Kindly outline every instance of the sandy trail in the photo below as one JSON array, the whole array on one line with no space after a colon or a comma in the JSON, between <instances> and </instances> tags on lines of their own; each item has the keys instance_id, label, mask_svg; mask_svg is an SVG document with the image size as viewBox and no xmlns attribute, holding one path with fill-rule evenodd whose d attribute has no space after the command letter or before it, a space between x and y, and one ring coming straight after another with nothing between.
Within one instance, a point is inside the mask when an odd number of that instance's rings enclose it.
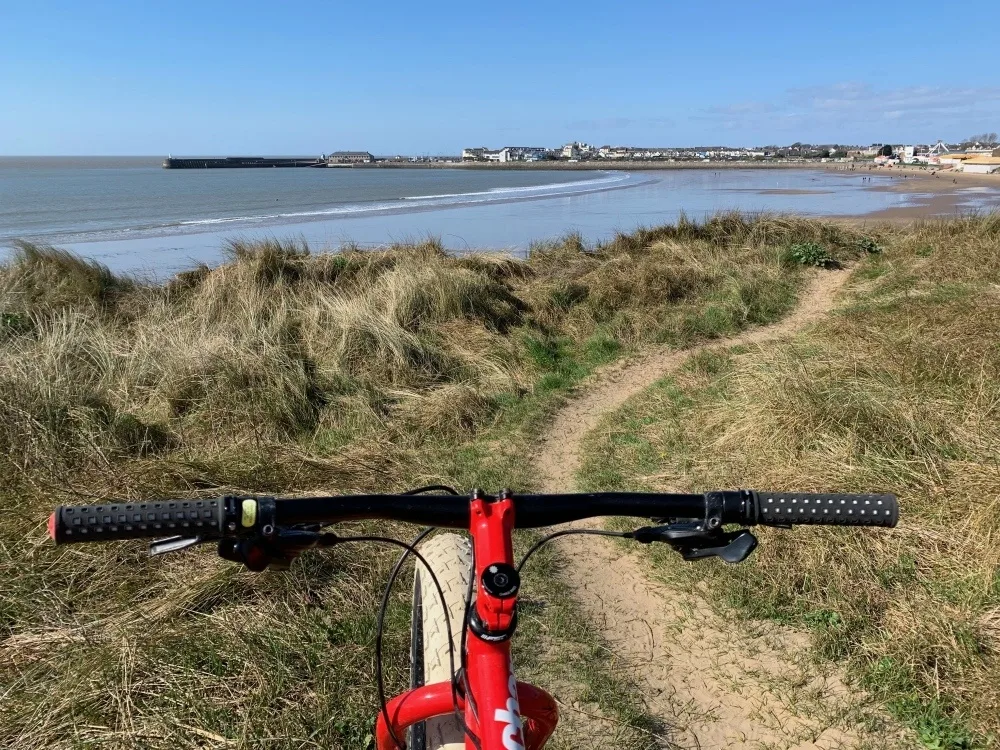
<instances>
[{"instance_id":1,"label":"sandy trail","mask_svg":"<svg viewBox=\"0 0 1000 750\"><path fill-rule=\"evenodd\" d=\"M565 560L564 575L581 606L616 656L616 668L640 690L648 712L670 727L670 742L680 747L707 750L726 748L847 748L892 746L885 734L873 738L858 726L866 712L862 697L855 695L835 673L821 674L803 656L809 640L801 634L769 623L746 623L738 630L715 614L702 598L651 580L641 559L598 537L569 536L557 542ZM605 416L703 349L756 344L791 334L816 321L831 309L849 271L817 272L792 313L778 323L683 351L656 351L599 373L554 419L535 458L543 492L572 491L581 461L581 441Z\"/></svg>"}]
</instances>

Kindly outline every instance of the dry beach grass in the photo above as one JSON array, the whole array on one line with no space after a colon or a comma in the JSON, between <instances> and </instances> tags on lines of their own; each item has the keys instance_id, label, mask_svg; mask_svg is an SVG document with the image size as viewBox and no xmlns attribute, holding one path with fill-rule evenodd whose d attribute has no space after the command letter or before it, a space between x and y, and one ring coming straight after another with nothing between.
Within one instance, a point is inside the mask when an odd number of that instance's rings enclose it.
<instances>
[{"instance_id":1,"label":"dry beach grass","mask_svg":"<svg viewBox=\"0 0 1000 750\"><path fill-rule=\"evenodd\" d=\"M437 243L318 255L295 243L233 244L226 265L192 270L159 285L123 278L55 249L23 245L0 271L0 504L7 520L0 534L0 741L7 747L363 747L368 743L375 703L371 666L375 603L391 557L381 549L343 549L302 558L290 573L247 574L204 550L150 562L137 544L52 548L44 538L44 520L51 506L103 497L205 496L229 492L296 493L395 489L442 480L460 487L528 487L534 480L523 457L552 409L595 367L652 342L679 348L773 321L790 310L803 280L800 262L845 263L887 246L870 305L891 304L899 259L932 247L932 261L921 265L938 286L996 284L996 219L863 233L842 225L787 217L726 215L623 235L594 248L573 237L534 248L526 262L495 255L448 256ZM544 644L546 653L588 653L586 669L559 677L625 726L616 747L650 747L641 711L600 667L609 656L556 605L538 608L524 629L523 672L542 681L552 672L529 644ZM971 547L946 545L944 521L927 526L945 561L978 559L990 516L953 510L967 525ZM396 689L405 683L407 596L403 586L390 607L389 679ZM970 341L947 332L972 325L979 337L997 324L979 307L941 322L941 340ZM949 411L934 407L934 428L921 428L923 460L945 450ZM919 360L929 382L951 382L950 366L972 367L957 348L951 358ZM942 690L962 691L988 658L971 653L966 680L944 681ZM882 641L841 640L845 653L887 651ZM952 391L957 403L987 404L988 388ZM975 450L983 431L966 419L961 428ZM876 448L893 437L870 416ZM989 485L991 475L970 470L963 481ZM970 460L962 436L954 460ZM823 611L823 603L805 596L803 607ZM893 392L871 390L876 403L888 400ZM862 560L850 555L830 575ZM775 580L775 597L795 595ZM898 618L917 617L918 609L902 607ZM849 475L848 490L870 475ZM539 576L538 591L557 591ZM843 376L820 368L831 383ZM904 413L888 411L894 426Z\"/></svg>"},{"instance_id":2,"label":"dry beach grass","mask_svg":"<svg viewBox=\"0 0 1000 750\"><path fill-rule=\"evenodd\" d=\"M809 529L766 533L749 566L680 566L664 554L656 556L660 573L682 585L709 586L745 615L774 618L811 629L820 654L849 665L861 684L886 704L893 714L916 730L925 747L956 748L993 746L1000 735L1000 556L996 544L1000 529L998 456L1000 452L1000 350L996 347L1000 325L1000 222L996 216L927 223L882 233L883 253L870 256L858 267L842 306L824 322L786 341L702 352L683 371L659 383L604 423L590 443L584 473L589 487L698 488L739 485L771 489L893 491L901 495L903 523L893 534L861 534Z\"/></svg>"}]
</instances>

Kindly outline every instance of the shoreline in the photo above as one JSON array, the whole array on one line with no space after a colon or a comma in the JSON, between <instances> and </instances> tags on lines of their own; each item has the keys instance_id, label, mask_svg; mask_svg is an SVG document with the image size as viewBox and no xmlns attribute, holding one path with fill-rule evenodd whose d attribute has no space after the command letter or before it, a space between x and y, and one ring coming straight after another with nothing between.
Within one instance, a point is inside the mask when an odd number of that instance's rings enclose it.
<instances>
[{"instance_id":1,"label":"shoreline","mask_svg":"<svg viewBox=\"0 0 1000 750\"><path fill-rule=\"evenodd\" d=\"M381 169L453 169L494 171L653 171L676 170L705 170L709 171L732 170L813 169L831 166L827 164L813 164L801 162L767 161L755 162L706 162L694 161L676 162L654 161L620 161L608 160L571 162L557 161L519 162L498 163L494 162L470 162L394 163L388 162L352 165L354 169L376 170Z\"/></svg>"},{"instance_id":2,"label":"shoreline","mask_svg":"<svg viewBox=\"0 0 1000 750\"><path fill-rule=\"evenodd\" d=\"M565 185L587 188L563 193L546 193L500 197L487 201L457 201L449 204L417 203L421 196L391 199L396 205L375 208L362 212L322 212L267 216L254 216L207 220L201 223L183 222L162 227L173 231L163 233L133 234L129 236L93 237L82 238L76 234L53 235L38 237L27 236L22 239L35 242L74 245L100 244L133 240L142 241L185 237L224 232L236 233L279 230L283 228L339 221L352 221L394 217L458 209L528 203L572 197L580 197L635 188L656 181L651 179L643 182L586 187L587 179ZM553 183L534 186L541 190L551 188ZM601 170L590 170L597 174ZM260 220L271 220L259 224Z\"/></svg>"},{"instance_id":3,"label":"shoreline","mask_svg":"<svg viewBox=\"0 0 1000 750\"><path fill-rule=\"evenodd\" d=\"M1000 172L989 175L955 172L948 168L909 165L897 166L875 166L867 162L790 162L786 160L753 162L736 161L714 162L687 161L681 162L647 161L609 161L568 162L559 161L494 163L490 162L378 163L352 165L353 169L373 170L386 169L452 169L494 171L660 171L683 170L731 171L748 170L817 170L886 176L905 175L930 177L932 171L943 177L947 175L964 180L984 180L987 184L1000 186Z\"/></svg>"},{"instance_id":4,"label":"shoreline","mask_svg":"<svg viewBox=\"0 0 1000 750\"><path fill-rule=\"evenodd\" d=\"M866 189L873 192L892 193L911 196L911 200L918 200L915 204L878 210L850 218L899 223L946 218L976 212L991 212L1000 211L1000 174L986 175L908 167L903 166L848 171L859 177L872 176L892 178L891 184L874 185ZM987 198L988 205L970 208L963 205L971 196L984 197L981 192L969 193L978 188L992 191Z\"/></svg>"},{"instance_id":5,"label":"shoreline","mask_svg":"<svg viewBox=\"0 0 1000 750\"><path fill-rule=\"evenodd\" d=\"M475 162L468 163L386 164L363 165L355 168L372 169L457 169L491 171L602 171L655 172L687 170L717 172L801 170L834 173L842 176L891 178L892 184L868 186L864 190L905 194L927 194L927 198L911 205L880 209L868 212L833 215L829 218L868 221L888 221L892 223L903 223L949 217L975 211L1000 211L1000 172L990 175L972 174L934 167L904 166L878 166L865 162L837 162L815 163L774 161L762 162L673 162L650 161L611 163L589 161L585 162L520 162L504 164ZM998 191L986 208L967 208L962 205L969 195L960 191L970 188L989 188ZM803 191L763 190L746 190L749 194L796 195ZM782 213L796 214L795 210Z\"/></svg>"},{"instance_id":6,"label":"shoreline","mask_svg":"<svg viewBox=\"0 0 1000 750\"><path fill-rule=\"evenodd\" d=\"M491 200L420 206L408 200L405 212L396 207L357 213L320 214L314 219L291 213L287 222L261 224L211 223L186 232L140 236L135 231L119 237L33 237L34 241L58 246L105 263L111 268L157 275L220 260L227 240L266 237L296 237L316 248L332 249L347 244L373 248L422 237L439 237L448 250L523 251L537 243L575 232L592 242L640 227L675 223L681 213L700 219L733 209L744 213L794 216L869 224L908 224L1000 210L1000 181L987 176L967 175L963 180L922 170L850 169L848 164L782 165L753 169L758 165L671 165L666 169L597 170L574 164L563 169L576 171L578 177L616 172L630 178L623 184L559 195L526 195L518 193ZM525 166L504 165L478 168L511 171Z\"/></svg>"}]
</instances>

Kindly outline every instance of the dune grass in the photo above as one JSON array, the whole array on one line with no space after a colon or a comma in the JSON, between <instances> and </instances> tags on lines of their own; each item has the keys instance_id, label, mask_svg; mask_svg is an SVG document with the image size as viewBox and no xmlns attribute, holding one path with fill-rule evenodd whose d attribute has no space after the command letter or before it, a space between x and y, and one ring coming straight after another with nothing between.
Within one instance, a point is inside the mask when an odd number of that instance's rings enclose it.
<instances>
[{"instance_id":1,"label":"dune grass","mask_svg":"<svg viewBox=\"0 0 1000 750\"><path fill-rule=\"evenodd\" d=\"M21 243L0 271L0 506L5 511L0 540L0 742L5 747L177 747L359 748L369 743L375 703L372 651L375 605L393 555L377 547L306 556L288 573L249 574L203 550L149 561L140 543L53 548L44 537L44 522L52 506L101 498L200 497L228 492L291 493L396 490L431 482L491 488L531 486L529 447L549 411L593 368L649 341L681 346L773 320L792 306L803 273L786 255L792 242L822 242L839 261L864 254L865 235L831 225L792 218L728 215L620 236L601 246L587 247L575 237L534 247L526 262L490 254L449 257L437 243L320 255L295 242L232 243L224 266L195 268L158 285L125 278L57 249ZM640 728L642 718L600 668L603 650L558 627L561 609L540 607L525 625L562 639L561 653L589 653L593 658L564 683L585 685L600 705ZM408 593L404 585L390 602L387 652L389 685L397 690L406 683ZM545 675L543 654L517 652L525 671ZM649 737L637 728L620 747L642 747ZM366 528L407 537L413 530L370 523Z\"/></svg>"},{"instance_id":2,"label":"dune grass","mask_svg":"<svg viewBox=\"0 0 1000 750\"><path fill-rule=\"evenodd\" d=\"M1000 736L1000 469L1000 216L992 215L887 230L880 239L885 251L868 257L856 270L844 306L821 325L792 340L749 349L707 351L690 359L682 372L664 380L611 418L590 443L583 479L590 489L617 487L694 489L739 486L776 490L896 492L901 498L901 525L894 533L874 533L829 529L763 530L761 546L746 565L682 564L666 551L655 558L660 571L684 585L705 582L742 616L770 617L812 628L818 655L847 663L855 677L898 718L915 729L926 748L995 747Z\"/></svg>"}]
</instances>

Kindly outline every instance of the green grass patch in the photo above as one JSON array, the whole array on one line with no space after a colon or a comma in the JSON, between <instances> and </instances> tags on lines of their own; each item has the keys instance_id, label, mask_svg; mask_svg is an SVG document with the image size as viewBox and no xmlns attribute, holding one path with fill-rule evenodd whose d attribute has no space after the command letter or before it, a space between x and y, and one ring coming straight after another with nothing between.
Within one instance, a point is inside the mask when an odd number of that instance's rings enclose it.
<instances>
[{"instance_id":1,"label":"green grass patch","mask_svg":"<svg viewBox=\"0 0 1000 750\"><path fill-rule=\"evenodd\" d=\"M787 263L805 266L812 266L822 268L830 268L836 266L836 261L830 251L815 242L801 242L791 244L788 248L784 257Z\"/></svg>"}]
</instances>

